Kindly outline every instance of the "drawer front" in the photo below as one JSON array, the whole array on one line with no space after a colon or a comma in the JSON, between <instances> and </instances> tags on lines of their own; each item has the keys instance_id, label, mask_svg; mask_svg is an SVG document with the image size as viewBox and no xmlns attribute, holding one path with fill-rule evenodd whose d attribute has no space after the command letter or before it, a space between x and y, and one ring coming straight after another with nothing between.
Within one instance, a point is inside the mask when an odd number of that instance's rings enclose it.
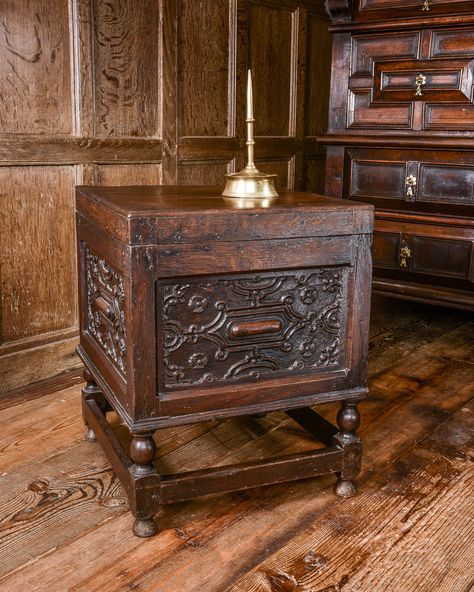
<instances>
[{"instance_id":1,"label":"drawer front","mask_svg":"<svg viewBox=\"0 0 474 592\"><path fill-rule=\"evenodd\" d=\"M472 12L472 0L359 0L356 20L381 20L399 18L423 17L428 18L440 15L447 15L468 13Z\"/></svg>"},{"instance_id":2,"label":"drawer front","mask_svg":"<svg viewBox=\"0 0 474 592\"><path fill-rule=\"evenodd\" d=\"M346 331L350 266L315 269L229 276L212 276L160 283L158 287L159 348L158 357L160 392L193 387L204 388L242 381L326 372L344 368L346 363Z\"/></svg>"},{"instance_id":3,"label":"drawer front","mask_svg":"<svg viewBox=\"0 0 474 592\"><path fill-rule=\"evenodd\" d=\"M443 206L448 213L451 205L454 214L457 206L474 206L474 153L441 151L353 149L348 148L346 154L344 196L354 200L365 201L384 207L402 209L419 209L423 203L432 206Z\"/></svg>"},{"instance_id":4,"label":"drawer front","mask_svg":"<svg viewBox=\"0 0 474 592\"><path fill-rule=\"evenodd\" d=\"M424 235L421 228L419 233L381 231L380 229L374 233L373 261L375 267L385 269L397 269L401 271L433 276L472 281L472 241Z\"/></svg>"},{"instance_id":5,"label":"drawer front","mask_svg":"<svg viewBox=\"0 0 474 592\"><path fill-rule=\"evenodd\" d=\"M352 38L351 69L349 81L347 127L351 129L396 129L409 131L440 130L453 130L471 132L474 124L474 26L461 29L438 30L414 31L401 33L391 32L356 36Z\"/></svg>"}]
</instances>

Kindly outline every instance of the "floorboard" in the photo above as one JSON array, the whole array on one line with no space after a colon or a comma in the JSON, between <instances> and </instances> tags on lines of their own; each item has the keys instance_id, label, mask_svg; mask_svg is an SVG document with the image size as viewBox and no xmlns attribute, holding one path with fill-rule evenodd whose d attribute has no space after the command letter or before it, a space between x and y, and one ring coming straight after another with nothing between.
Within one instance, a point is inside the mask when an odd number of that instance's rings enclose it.
<instances>
[{"instance_id":1,"label":"floorboard","mask_svg":"<svg viewBox=\"0 0 474 592\"><path fill-rule=\"evenodd\" d=\"M329 476L238 493L219 495L165 507L155 516L162 532L151 540L138 540L130 533L131 521L124 493L97 444L84 442L79 399L80 385L71 385L38 398L16 396L15 404L0 409L0 590L108 592L136 590L151 592L246 592L255 591L300 592L468 592L474 584L474 476L473 472L474 314L383 298L375 298L372 311L369 364L370 396L360 405L362 420L360 432L364 443L363 473L358 481L360 495L350 500L340 500L331 493L335 477ZM159 449L157 464L162 471L183 471L314 448L314 441L294 422L280 412L261 419L243 418L163 430L155 435ZM338 405L321 405L317 411L333 422ZM118 422L115 428L125 434Z\"/></svg>"}]
</instances>

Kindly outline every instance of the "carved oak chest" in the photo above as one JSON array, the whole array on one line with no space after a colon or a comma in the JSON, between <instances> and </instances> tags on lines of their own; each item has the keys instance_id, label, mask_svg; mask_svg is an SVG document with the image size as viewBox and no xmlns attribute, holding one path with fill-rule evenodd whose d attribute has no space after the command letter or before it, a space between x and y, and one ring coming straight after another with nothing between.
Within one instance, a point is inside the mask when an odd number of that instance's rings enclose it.
<instances>
[{"instance_id":1,"label":"carved oak chest","mask_svg":"<svg viewBox=\"0 0 474 592\"><path fill-rule=\"evenodd\" d=\"M328 145L326 167L326 192L331 195L373 204L376 209L373 256L374 268L374 290L404 298L474 310L474 1L467 0L327 0L326 5L331 17L333 38L332 75L328 131L322 142Z\"/></svg>"},{"instance_id":2,"label":"carved oak chest","mask_svg":"<svg viewBox=\"0 0 474 592\"><path fill-rule=\"evenodd\" d=\"M77 226L81 324L79 353L85 365L84 411L88 439L99 438L127 491L136 520L134 530L138 536L148 536L156 531L152 517L158 505L208 493L262 485L330 471L340 473L339 494L353 493L351 479L357 471L361 448L355 432L359 421L355 404L366 393L366 361L371 271L370 253L373 207L305 193L285 192L271 208L235 209L221 199L218 191L205 187L154 187L82 187L77 189ZM157 475L153 462L156 447L152 434L161 427L282 409L328 444L328 448L286 460L285 471L275 469L273 461L248 466L241 471L209 470L174 476ZM106 421L107 410L115 409L133 436L129 455L124 451ZM326 401L345 401L338 416L339 431L307 407Z\"/></svg>"}]
</instances>

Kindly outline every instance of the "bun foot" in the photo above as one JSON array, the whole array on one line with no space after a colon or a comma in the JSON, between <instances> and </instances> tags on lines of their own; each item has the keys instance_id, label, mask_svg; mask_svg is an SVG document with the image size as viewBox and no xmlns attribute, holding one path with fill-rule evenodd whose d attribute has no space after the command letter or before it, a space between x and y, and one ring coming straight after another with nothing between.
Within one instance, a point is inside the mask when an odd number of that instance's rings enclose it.
<instances>
[{"instance_id":1,"label":"bun foot","mask_svg":"<svg viewBox=\"0 0 474 592\"><path fill-rule=\"evenodd\" d=\"M91 427L87 426L86 428L85 435L85 440L89 442L97 442L97 439L95 434Z\"/></svg>"},{"instance_id":2,"label":"bun foot","mask_svg":"<svg viewBox=\"0 0 474 592\"><path fill-rule=\"evenodd\" d=\"M356 495L356 489L352 481L347 479L339 478L336 484L334 489L334 493L338 496L344 498L348 498L352 497Z\"/></svg>"},{"instance_id":3,"label":"bun foot","mask_svg":"<svg viewBox=\"0 0 474 592\"><path fill-rule=\"evenodd\" d=\"M133 526L133 533L138 537L142 538L146 538L154 536L157 532L157 527L155 522L152 517L148 519L136 519Z\"/></svg>"}]
</instances>

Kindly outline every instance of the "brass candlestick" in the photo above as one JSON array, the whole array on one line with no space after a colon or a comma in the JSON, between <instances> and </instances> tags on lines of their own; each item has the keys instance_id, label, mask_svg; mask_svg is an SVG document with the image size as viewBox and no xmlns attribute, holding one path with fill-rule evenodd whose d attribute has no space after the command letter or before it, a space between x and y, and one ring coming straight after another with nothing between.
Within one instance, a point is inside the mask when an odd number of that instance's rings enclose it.
<instances>
[{"instance_id":1,"label":"brass candlestick","mask_svg":"<svg viewBox=\"0 0 474 592\"><path fill-rule=\"evenodd\" d=\"M244 169L237 173L226 175L226 185L222 195L225 200L237 207L243 208L254 207L268 207L278 196L274 183L276 176L275 174L266 174L258 170L254 163L254 146L253 125L254 121L253 112L253 100L251 71L248 69L247 94L247 115L246 119L247 127L247 163Z\"/></svg>"}]
</instances>

